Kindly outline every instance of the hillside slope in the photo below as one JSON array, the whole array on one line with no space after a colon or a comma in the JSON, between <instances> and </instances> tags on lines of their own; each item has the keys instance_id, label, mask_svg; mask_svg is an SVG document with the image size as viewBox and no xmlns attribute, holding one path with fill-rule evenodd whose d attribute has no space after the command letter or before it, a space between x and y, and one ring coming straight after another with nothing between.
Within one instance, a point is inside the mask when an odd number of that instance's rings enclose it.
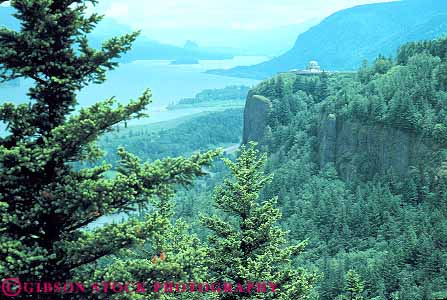
<instances>
[{"instance_id":1,"label":"hillside slope","mask_svg":"<svg viewBox=\"0 0 447 300\"><path fill-rule=\"evenodd\" d=\"M436 38L447 33L447 1L441 0L404 0L399 2L391 2L358 6L338 12L325 19L318 25L313 27L299 36L293 48L284 54L267 62L252 66L237 67L229 70L212 70L211 73L229 76L244 77L262 79L281 71L286 71L292 69L303 69L309 60L317 60L325 70L348 70L357 69L364 59L373 60L379 53L388 56L394 54L399 45L411 41Z\"/></svg>"},{"instance_id":2,"label":"hillside slope","mask_svg":"<svg viewBox=\"0 0 447 300\"><path fill-rule=\"evenodd\" d=\"M289 230L294 240L310 239L306 256L301 263L320 269L323 274L318 289L321 300L344 299L345 277L349 270L354 270L363 284L359 292L366 299L382 300L397 299L447 299L447 66L447 38L437 40L413 43L401 47L397 61L379 57L372 65L362 67L358 73L306 76L284 73L265 81L249 92L244 115L244 144L251 140L259 141L259 148L268 153L268 172L274 175L273 182L264 190L265 198L277 195L285 220L282 225Z\"/></svg>"}]
</instances>

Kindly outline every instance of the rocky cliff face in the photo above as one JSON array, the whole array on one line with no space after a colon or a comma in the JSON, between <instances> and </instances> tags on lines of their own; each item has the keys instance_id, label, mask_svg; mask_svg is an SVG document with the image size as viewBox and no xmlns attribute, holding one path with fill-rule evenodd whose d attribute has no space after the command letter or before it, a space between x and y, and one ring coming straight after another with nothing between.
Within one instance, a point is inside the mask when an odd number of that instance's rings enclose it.
<instances>
[{"instance_id":1,"label":"rocky cliff face","mask_svg":"<svg viewBox=\"0 0 447 300\"><path fill-rule=\"evenodd\" d=\"M264 136L265 131L267 124L268 118L272 105L271 101L267 98L263 96L257 95L253 95L250 93L247 98L244 113L243 143L244 145L250 141L261 141Z\"/></svg>"},{"instance_id":2,"label":"rocky cliff face","mask_svg":"<svg viewBox=\"0 0 447 300\"><path fill-rule=\"evenodd\" d=\"M344 180L350 182L360 177L366 179L378 174L392 173L399 176L405 176L412 167L420 168L432 161L436 145L414 133L382 125L369 125L361 124L347 120L338 120L335 115L322 113L318 133L319 167L324 167L329 163L333 163Z\"/></svg>"},{"instance_id":3,"label":"rocky cliff face","mask_svg":"<svg viewBox=\"0 0 447 300\"><path fill-rule=\"evenodd\" d=\"M317 133L317 152L318 162L321 168L333 163L342 178L349 182L359 179L371 179L375 174L382 175L390 172L399 176L405 176L412 167L422 168L426 165L434 163L436 147L432 142L414 133L382 125L368 125L338 118L333 114L321 113ZM243 144L251 140L261 142L264 137L267 125L268 117L272 104L268 98L258 95L250 95L247 99L244 116Z\"/></svg>"}]
</instances>

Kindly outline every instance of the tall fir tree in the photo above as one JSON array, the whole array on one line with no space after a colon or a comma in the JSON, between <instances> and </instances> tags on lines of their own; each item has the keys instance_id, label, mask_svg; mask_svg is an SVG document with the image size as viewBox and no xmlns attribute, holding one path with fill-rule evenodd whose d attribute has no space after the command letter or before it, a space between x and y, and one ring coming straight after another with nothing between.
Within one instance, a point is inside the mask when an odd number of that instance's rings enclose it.
<instances>
[{"instance_id":1,"label":"tall fir tree","mask_svg":"<svg viewBox=\"0 0 447 300\"><path fill-rule=\"evenodd\" d=\"M364 283L359 275L354 270L350 270L346 273L345 280L345 285L344 292L341 297L338 297L342 300L362 300L364 299L363 294L364 287Z\"/></svg>"},{"instance_id":2,"label":"tall fir tree","mask_svg":"<svg viewBox=\"0 0 447 300\"><path fill-rule=\"evenodd\" d=\"M282 99L285 95L286 88L285 83L281 75L276 78L275 85L275 90L276 96L278 99Z\"/></svg>"},{"instance_id":3,"label":"tall fir tree","mask_svg":"<svg viewBox=\"0 0 447 300\"><path fill-rule=\"evenodd\" d=\"M301 76L297 75L293 83L292 88L292 92L295 93L299 91L301 91L305 90L305 84Z\"/></svg>"},{"instance_id":4,"label":"tall fir tree","mask_svg":"<svg viewBox=\"0 0 447 300\"><path fill-rule=\"evenodd\" d=\"M194 155L190 158L171 158L143 164L138 158L122 149L117 150L121 158L116 177L110 178L104 175L112 167L106 164L87 169L75 168L73 163L101 157L101 153L94 143L98 136L110 130L114 125L142 115L151 98L151 92L146 90L140 98L124 105L112 98L74 112L77 103L76 93L90 83L101 83L105 81L106 72L118 66L117 59L130 48L138 33L133 33L111 39L103 43L99 50L89 46L87 36L101 19L98 14L86 15L87 3L97 4L95 0L13 0L9 3L15 10L15 16L22 24L19 32L4 28L0 28L0 76L5 81L20 78L31 79L34 83L28 93L30 103L22 104L5 103L0 106L0 121L5 122L8 129L7 136L0 138L0 277L19 277L23 280L40 281L66 281L78 275L76 270L100 268L99 260L144 241L166 226L167 219L156 210L141 221L133 219L117 225L112 224L92 230L84 230L86 226L103 216L150 205L148 199L169 195L177 184L189 184L196 177L204 174L202 167L209 164L219 152L215 151Z\"/></svg>"},{"instance_id":5,"label":"tall fir tree","mask_svg":"<svg viewBox=\"0 0 447 300\"><path fill-rule=\"evenodd\" d=\"M235 295L225 294L221 299L246 299L252 297L266 299L307 299L310 291L315 280L315 276L298 267L293 265L293 260L305 247L306 241L293 245L287 245L287 232L280 228L277 224L281 217L280 211L275 206L278 199L274 198L260 202L259 195L262 188L271 180L271 176L265 176L263 170L266 159L266 154L260 155L253 142L248 147L242 146L240 155L235 162L228 159L223 160L232 173L233 179L226 179L222 185L216 189L213 200L216 208L222 212L221 216L212 216L202 217L202 224L211 231L209 238L209 266L210 274L214 280L237 283L257 282L261 281L274 283L279 286L275 293L239 293Z\"/></svg>"},{"instance_id":6,"label":"tall fir tree","mask_svg":"<svg viewBox=\"0 0 447 300\"><path fill-rule=\"evenodd\" d=\"M318 86L318 101L320 102L322 101L330 95L329 86L329 74L328 76L327 72L323 72L320 77L319 83Z\"/></svg>"}]
</instances>

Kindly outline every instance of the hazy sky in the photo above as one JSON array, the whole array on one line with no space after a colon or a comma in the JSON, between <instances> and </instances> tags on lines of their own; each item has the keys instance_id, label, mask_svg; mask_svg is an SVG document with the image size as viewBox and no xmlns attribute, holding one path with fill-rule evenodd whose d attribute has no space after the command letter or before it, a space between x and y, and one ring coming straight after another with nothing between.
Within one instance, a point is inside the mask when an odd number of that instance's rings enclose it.
<instances>
[{"instance_id":1,"label":"hazy sky","mask_svg":"<svg viewBox=\"0 0 447 300\"><path fill-rule=\"evenodd\" d=\"M323 18L338 10L362 4L382 2L388 2L392 0L143 0L104 0L96 7L99 11L119 21L130 25L135 28L149 29L162 28L160 29L187 28L226 28L256 30L300 23L310 19Z\"/></svg>"},{"instance_id":2,"label":"hazy sky","mask_svg":"<svg viewBox=\"0 0 447 300\"><path fill-rule=\"evenodd\" d=\"M94 10L103 13L121 23L127 24L136 29L142 29L144 33L154 39L168 43L181 44L188 39L194 40L203 45L214 46L226 46L233 36L233 44L239 41L242 45L247 36L251 36L249 32L256 31L261 34L272 35L270 29L307 22L312 24L337 11L350 7L363 4L394 1L392 0L101 0ZM287 46L291 46L299 32L295 34L290 33L281 39L288 40ZM246 33L237 40L236 35Z\"/></svg>"},{"instance_id":3,"label":"hazy sky","mask_svg":"<svg viewBox=\"0 0 447 300\"><path fill-rule=\"evenodd\" d=\"M91 12L96 11L120 23L128 25L135 29L142 29L144 35L159 41L172 44L181 45L187 40L194 40L202 46L220 46L236 48L260 48L266 46L262 43L268 43L270 48L287 49L291 47L299 34L322 19L339 10L363 4L395 1L399 0L100 0L96 7L90 7Z\"/></svg>"}]
</instances>

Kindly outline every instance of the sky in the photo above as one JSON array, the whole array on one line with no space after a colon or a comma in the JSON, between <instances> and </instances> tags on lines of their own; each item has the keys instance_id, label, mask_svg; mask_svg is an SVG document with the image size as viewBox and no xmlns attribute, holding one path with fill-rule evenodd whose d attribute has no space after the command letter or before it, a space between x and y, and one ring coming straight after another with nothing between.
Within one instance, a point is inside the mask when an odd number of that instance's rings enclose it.
<instances>
[{"instance_id":1,"label":"sky","mask_svg":"<svg viewBox=\"0 0 447 300\"><path fill-rule=\"evenodd\" d=\"M370 3L387 2L392 0L217 0L128 0L102 0L97 6L97 10L121 22L140 28L199 28L203 27L214 28L226 28L256 30L301 23L311 19L326 17L336 11L353 6Z\"/></svg>"},{"instance_id":2,"label":"sky","mask_svg":"<svg viewBox=\"0 0 447 300\"><path fill-rule=\"evenodd\" d=\"M96 6L90 8L90 12L94 11L103 14L119 23L128 25L134 29L143 29L143 34L153 39L166 43L181 45L187 40L193 40L203 46L213 47L224 46L238 46L235 44L244 44L248 47L259 46L259 44L248 43L247 39L261 39L262 35L270 37L271 44L276 43L273 36L277 35L277 40L284 41L284 45L278 45L278 49L291 47L299 34L324 18L337 11L354 6L371 3L397 1L399 0L100 0Z\"/></svg>"},{"instance_id":3,"label":"sky","mask_svg":"<svg viewBox=\"0 0 447 300\"><path fill-rule=\"evenodd\" d=\"M141 29L157 40L177 44L187 39L207 40L206 34L212 32L220 34L225 31L267 31L280 27L295 25L308 22L312 24L335 12L346 8L363 4L383 2L388 2L393 0L143 0L101 0L94 10L114 19L119 22L129 25L135 29ZM188 37L181 36L186 33L190 36Z\"/></svg>"}]
</instances>

